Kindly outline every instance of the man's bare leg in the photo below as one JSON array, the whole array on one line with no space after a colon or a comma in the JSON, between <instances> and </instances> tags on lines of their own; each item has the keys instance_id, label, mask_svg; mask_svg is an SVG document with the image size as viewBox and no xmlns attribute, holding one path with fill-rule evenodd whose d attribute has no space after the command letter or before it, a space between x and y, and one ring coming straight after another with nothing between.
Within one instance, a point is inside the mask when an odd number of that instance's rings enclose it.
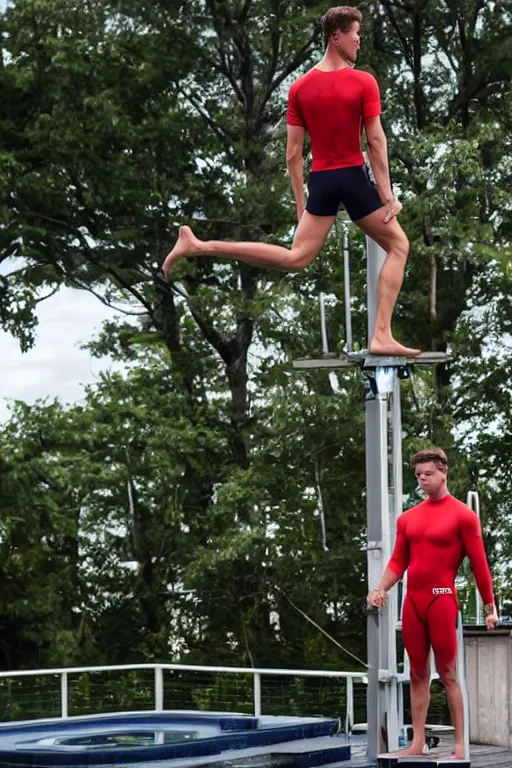
<instances>
[{"instance_id":1,"label":"man's bare leg","mask_svg":"<svg viewBox=\"0 0 512 768\"><path fill-rule=\"evenodd\" d=\"M373 337L370 342L369 352L380 355L416 356L420 350L407 347L396 341L393 337L391 329L391 321L393 312L404 277L404 272L409 250L409 242L396 217L385 224L384 220L385 210L382 208L355 222L365 234L372 238L376 243L386 251L387 256L380 272L378 286L378 304Z\"/></svg>"},{"instance_id":2,"label":"man's bare leg","mask_svg":"<svg viewBox=\"0 0 512 768\"><path fill-rule=\"evenodd\" d=\"M422 755L426 741L425 731L425 727L430 700L430 663L428 659L425 665L422 669L411 669L410 681L413 736L413 740L410 747L403 749L391 754L402 757L405 756Z\"/></svg>"},{"instance_id":3,"label":"man's bare leg","mask_svg":"<svg viewBox=\"0 0 512 768\"><path fill-rule=\"evenodd\" d=\"M453 753L449 757L460 759L465 759L464 732L464 713L462 693L460 685L457 679L456 670L456 662L452 666L443 669L438 667L439 676L445 687L448 704L451 716L452 724L455 730L455 743Z\"/></svg>"},{"instance_id":4,"label":"man's bare leg","mask_svg":"<svg viewBox=\"0 0 512 768\"><path fill-rule=\"evenodd\" d=\"M188 226L181 226L176 244L166 258L162 267L165 274L168 275L173 265L179 260L186 257L201 255L215 256L224 259L238 260L255 266L280 269L287 271L297 271L309 265L321 249L335 220L335 216L315 216L305 211L298 226L290 249L282 246L257 242L207 241L200 241Z\"/></svg>"}]
</instances>

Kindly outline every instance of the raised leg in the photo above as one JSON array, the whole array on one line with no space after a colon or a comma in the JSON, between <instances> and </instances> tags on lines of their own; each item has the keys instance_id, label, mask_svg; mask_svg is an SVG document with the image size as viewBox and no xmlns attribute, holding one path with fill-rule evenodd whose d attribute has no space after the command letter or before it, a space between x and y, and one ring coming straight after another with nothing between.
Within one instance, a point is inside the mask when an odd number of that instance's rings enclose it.
<instances>
[{"instance_id":1,"label":"raised leg","mask_svg":"<svg viewBox=\"0 0 512 768\"><path fill-rule=\"evenodd\" d=\"M378 292L378 302L374 333L369 346L369 351L375 354L383 355L412 356L419 354L420 350L403 346L392 337L391 322L394 309L404 277L404 273L409 251L409 241L396 218L384 223L385 209L381 208L355 222L363 232L374 240L387 254L386 258L379 275Z\"/></svg>"},{"instance_id":2,"label":"raised leg","mask_svg":"<svg viewBox=\"0 0 512 768\"><path fill-rule=\"evenodd\" d=\"M286 271L297 271L306 267L311 263L322 247L335 220L335 216L315 216L305 211L300 221L290 249L278 245L256 242L206 241L199 240L188 226L181 226L177 242L163 263L163 272L168 275L173 265L181 258L200 255L208 255L224 259L237 260L259 267L280 269Z\"/></svg>"}]
</instances>

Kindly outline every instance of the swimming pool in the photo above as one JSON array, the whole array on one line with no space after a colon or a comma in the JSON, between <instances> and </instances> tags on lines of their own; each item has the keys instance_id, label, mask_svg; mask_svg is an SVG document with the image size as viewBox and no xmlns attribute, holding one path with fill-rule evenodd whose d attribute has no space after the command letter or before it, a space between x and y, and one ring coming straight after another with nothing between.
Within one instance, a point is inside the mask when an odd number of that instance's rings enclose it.
<instances>
[{"instance_id":1,"label":"swimming pool","mask_svg":"<svg viewBox=\"0 0 512 768\"><path fill-rule=\"evenodd\" d=\"M143 712L71 718L57 721L38 721L0 725L0 767L11 766L46 768L53 766L103 766L138 765L160 761L170 761L215 756L231 750L242 750L307 739L314 739L334 735L338 729L338 720L326 718L259 717L225 714L174 712Z\"/></svg>"}]
</instances>

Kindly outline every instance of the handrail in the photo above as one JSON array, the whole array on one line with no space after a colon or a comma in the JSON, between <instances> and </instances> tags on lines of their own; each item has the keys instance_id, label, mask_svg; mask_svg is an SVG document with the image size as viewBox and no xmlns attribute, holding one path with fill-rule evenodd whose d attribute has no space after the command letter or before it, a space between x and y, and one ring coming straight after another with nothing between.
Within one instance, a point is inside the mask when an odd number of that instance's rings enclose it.
<instances>
[{"instance_id":1,"label":"handrail","mask_svg":"<svg viewBox=\"0 0 512 768\"><path fill-rule=\"evenodd\" d=\"M262 699L261 678L264 674L270 676L317 677L346 679L346 728L351 729L354 711L353 688L354 681L367 682L367 672L356 672L321 670L299 670L293 669L259 668L173 664L143 663L139 664L109 665L19 670L0 671L0 678L38 677L56 675L60 675L61 713L59 720L69 718L69 675L74 674L137 670L154 670L154 712L164 711L164 671L187 671L236 674L251 674L253 678L253 710L256 718L262 714L261 698Z\"/></svg>"},{"instance_id":2,"label":"handrail","mask_svg":"<svg viewBox=\"0 0 512 768\"><path fill-rule=\"evenodd\" d=\"M158 669L233 673L239 674L243 673L253 674L307 677L351 678L364 680L368 672L354 672L319 670L303 670L268 668L214 666L175 664L139 663L141 664L105 665L81 667L47 668L32 670L0 671L0 677L37 676L68 673L75 674L85 672L115 671L145 669Z\"/></svg>"},{"instance_id":3,"label":"handrail","mask_svg":"<svg viewBox=\"0 0 512 768\"><path fill-rule=\"evenodd\" d=\"M477 585L475 580L475 623L478 625L483 623L483 602ZM471 510L475 512L480 524L480 501L478 492L474 491L468 491L467 496L467 505Z\"/></svg>"}]
</instances>

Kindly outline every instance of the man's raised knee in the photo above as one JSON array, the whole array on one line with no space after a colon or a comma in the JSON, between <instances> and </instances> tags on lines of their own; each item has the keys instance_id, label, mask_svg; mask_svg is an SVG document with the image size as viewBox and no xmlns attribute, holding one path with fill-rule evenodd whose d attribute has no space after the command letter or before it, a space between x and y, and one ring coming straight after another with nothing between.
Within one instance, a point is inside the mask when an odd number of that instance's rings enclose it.
<instances>
[{"instance_id":1,"label":"man's raised knee","mask_svg":"<svg viewBox=\"0 0 512 768\"><path fill-rule=\"evenodd\" d=\"M314 259L317 254L310 251L306 251L298 248L296 249L292 249L290 253L289 263L289 267L290 271L299 271L309 266Z\"/></svg>"},{"instance_id":2,"label":"man's raised knee","mask_svg":"<svg viewBox=\"0 0 512 768\"><path fill-rule=\"evenodd\" d=\"M392 244L393 250L406 262L409 254L410 247L410 243L408 238L402 230L397 235Z\"/></svg>"}]
</instances>

